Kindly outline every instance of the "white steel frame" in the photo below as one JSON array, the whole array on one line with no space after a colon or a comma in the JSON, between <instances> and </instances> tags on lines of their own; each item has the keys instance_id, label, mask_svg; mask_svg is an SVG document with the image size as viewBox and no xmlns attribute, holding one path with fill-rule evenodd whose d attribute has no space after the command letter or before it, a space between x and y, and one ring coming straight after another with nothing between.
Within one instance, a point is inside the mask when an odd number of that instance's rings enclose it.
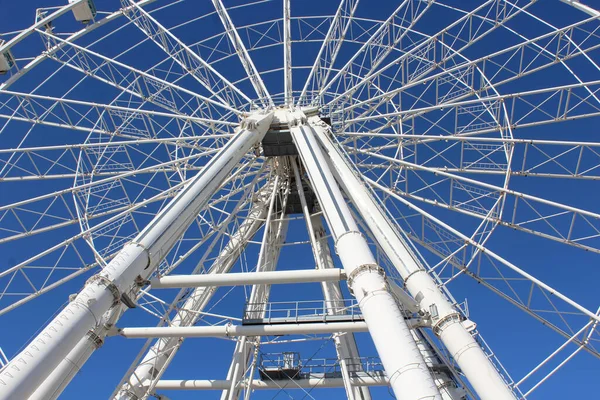
<instances>
[{"instance_id":1,"label":"white steel frame","mask_svg":"<svg viewBox=\"0 0 600 400\"><path fill-rule=\"evenodd\" d=\"M88 0L36 11L35 24L0 41L0 53L15 56L15 64L0 81L0 139L20 135L0 146L0 185L31 185L33 196L10 195L0 205L0 247L39 242L30 252L0 271L0 317L85 276L85 285L27 345L9 360L0 348L0 399L57 399L88 360L111 336L148 339L110 398L123 400L146 399L167 390L220 390L222 400L250 399L260 390L299 390L307 397L316 388L341 388L351 400L371 400L378 386L389 386L397 399L524 399L534 395L582 352L597 358L599 308L580 293L555 289L544 272L517 265L498 251L494 234L509 229L547 243L595 255L600 254L600 213L585 201L570 201L547 187L573 181L584 187L600 179L600 142L575 132L568 139L539 132L600 117L600 12L579 0L563 0L554 6L574 16L563 26L538 16L536 1L486 0L472 6L440 1L402 0L382 19L362 18L360 0L338 0L327 15L296 16L292 0L279 1L280 17L267 19L263 0L230 7L225 0L213 0L197 19L187 16L175 24L160 17L163 11L177 10L180 2L121 0L121 10L101 11L86 25L71 31L72 11ZM451 294L452 286L468 277L564 338L515 383L479 333L477 321ZM247 306L270 303L271 285L305 285L318 283L323 300L322 321L294 319L279 324L265 318L267 308L247 308L242 319L216 306L234 290L245 291ZM313 341L330 345L336 355L340 376L265 380L260 357L266 347ZM228 373L218 379L161 379L187 338L221 338L235 344ZM359 362L365 333L369 333L386 375L370 375ZM314 264L277 270L287 246L311 248ZM132 307L157 319L157 327L120 326L120 317ZM282 63L264 71L258 58L272 49L282 49ZM220 30L189 40L184 33L212 19ZM332 306L346 301L344 280L357 303L358 316ZM35 142L43 130L72 134L64 142ZM141 67L131 60L152 48L151 66ZM432 30L424 26L436 12L450 20ZM510 40L487 51L484 44L503 34ZM259 22L243 23L243 13L258 12ZM519 30L520 20L538 27L534 34ZM268 91L275 76L281 83L281 93ZM314 60L303 60L303 48L313 47ZM287 227L305 227L306 240ZM124 46L105 46L120 35ZM235 63L241 76L228 77ZM57 82L70 78L62 93ZM519 185L524 177L540 184ZM282 154L264 156L271 149Z\"/></svg>"}]
</instances>

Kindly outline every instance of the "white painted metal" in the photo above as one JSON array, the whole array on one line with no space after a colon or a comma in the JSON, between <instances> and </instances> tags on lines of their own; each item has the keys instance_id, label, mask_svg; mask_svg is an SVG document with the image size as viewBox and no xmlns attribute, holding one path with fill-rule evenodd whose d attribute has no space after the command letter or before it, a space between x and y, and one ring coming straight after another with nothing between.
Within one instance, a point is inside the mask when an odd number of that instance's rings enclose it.
<instances>
[{"instance_id":1,"label":"white painted metal","mask_svg":"<svg viewBox=\"0 0 600 400\"><path fill-rule=\"evenodd\" d=\"M80 22L89 23L96 15L96 11L95 6L93 0L82 0L84 1L76 0L69 0L69 4L75 3L79 3L72 9L75 19Z\"/></svg>"},{"instance_id":2,"label":"white painted metal","mask_svg":"<svg viewBox=\"0 0 600 400\"><path fill-rule=\"evenodd\" d=\"M201 173L194 177L185 189L164 209L153 220L135 239L133 243L127 244L102 272L90 279L82 291L33 341L25 350L18 355L3 369L0 380L5 386L0 398L7 399L29 397L87 332L95 326L105 312L121 301L121 296L137 289L136 279L139 275L143 279L152 273L181 235L193 221L198 213L243 155L263 137L272 119L272 114L262 115L258 114L247 118L238 134L207 166Z\"/></svg>"},{"instance_id":3,"label":"white painted metal","mask_svg":"<svg viewBox=\"0 0 600 400\"><path fill-rule=\"evenodd\" d=\"M250 386L253 390L260 389L274 389L278 390L323 388L336 388L343 387L344 383L342 379L338 378L313 378L309 379L296 380L292 383L285 381L280 382L272 381L254 380ZM221 390L230 386L232 382L225 380L160 380L156 386L157 389L168 390ZM388 384L387 379L383 377L357 377L351 378L352 385L357 387L376 386L384 386Z\"/></svg>"},{"instance_id":4,"label":"white painted metal","mask_svg":"<svg viewBox=\"0 0 600 400\"><path fill-rule=\"evenodd\" d=\"M336 239L336 250L342 262L349 281L349 285L357 299L374 342L390 380L390 384L397 398L402 399L439 399L440 395L394 299L364 237L360 234L349 209L317 143L313 127L304 124L306 117L301 113L296 112L296 121L290 124L294 141L326 217L328 224ZM389 340L391 334L395 338L394 342Z\"/></svg>"},{"instance_id":5,"label":"white painted metal","mask_svg":"<svg viewBox=\"0 0 600 400\"><path fill-rule=\"evenodd\" d=\"M590 318L596 321L600 322L600 317L581 305L545 283L524 271L522 269L481 245L443 222L414 205L410 204L409 207L419 211L428 218L451 232L475 247L485 252L493 258L525 278L547 291L552 295L555 296Z\"/></svg>"},{"instance_id":6,"label":"white painted metal","mask_svg":"<svg viewBox=\"0 0 600 400\"><path fill-rule=\"evenodd\" d=\"M311 216L309 211L304 192L303 180L300 174L296 159L289 158L291 165L305 220L317 271L341 271L335 267L332 259L327 237L319 215ZM355 370L349 371L348 360L358 360L360 356L354 335L350 333L333 336L335 346L343 377L344 386L349 399L371 400L369 389L352 387L350 372L362 371L362 367L354 368ZM330 315L343 314L347 311L338 308L337 304L345 304L339 281L321 283L322 289L325 301L328 306L327 313Z\"/></svg>"},{"instance_id":7,"label":"white painted metal","mask_svg":"<svg viewBox=\"0 0 600 400\"><path fill-rule=\"evenodd\" d=\"M380 24L376 31L369 35L367 40L363 45L329 81L322 83L319 92L320 97L337 81L339 81L347 74L353 71L356 66L365 67L365 61L367 62L368 72L361 71L365 79L358 79L361 83L367 81L372 73L395 47L401 42L404 37L410 33L413 26L430 6L432 1L423 1L403 0L391 14L386 21ZM392 26L396 19L400 19L402 29L394 30Z\"/></svg>"},{"instance_id":8,"label":"white painted metal","mask_svg":"<svg viewBox=\"0 0 600 400\"><path fill-rule=\"evenodd\" d=\"M404 309L409 311L413 313L419 313L421 310L418 302L408 294L405 290L400 287L393 281L389 281L390 290L400 303Z\"/></svg>"},{"instance_id":9,"label":"white painted metal","mask_svg":"<svg viewBox=\"0 0 600 400\"><path fill-rule=\"evenodd\" d=\"M7 364L8 362L8 360L4 352L0 346L0 368Z\"/></svg>"},{"instance_id":10,"label":"white painted metal","mask_svg":"<svg viewBox=\"0 0 600 400\"><path fill-rule=\"evenodd\" d=\"M282 246L287 234L288 222L283 211L275 208L276 201L283 190L284 197L289 189L280 179L280 174L275 178L262 240L256 267L256 272L273 272L276 268ZM238 399L242 388L238 384L241 378L245 375L250 362L257 363L256 357L260 342L260 335L240 335L235 348L227 377L232 383L230 388L222 393L221 399L233 400ZM260 307L256 310L251 310L254 305L268 302L270 295L270 284L254 284L247 302L249 308L245 313L247 318L264 318L266 307ZM287 204L285 196L281 204ZM252 372L248 379L254 378Z\"/></svg>"},{"instance_id":11,"label":"white painted metal","mask_svg":"<svg viewBox=\"0 0 600 400\"><path fill-rule=\"evenodd\" d=\"M467 399L467 393L463 388L459 388L453 379L450 373L445 368L446 366L442 359L438 356L433 348L424 335L419 329L413 329L411 332L414 339L417 344L420 351L428 366L433 373L434 380L439 390L443 400L463 400Z\"/></svg>"},{"instance_id":12,"label":"white painted metal","mask_svg":"<svg viewBox=\"0 0 600 400\"><path fill-rule=\"evenodd\" d=\"M0 45L0 52L6 51L14 46L23 40L30 35L35 32L35 30L43 27L57 18L66 13L80 6L80 4L87 0L69 0L68 4L61 7L51 13L40 19L36 21L36 23L27 29L24 30L10 40Z\"/></svg>"},{"instance_id":13,"label":"white painted metal","mask_svg":"<svg viewBox=\"0 0 600 400\"><path fill-rule=\"evenodd\" d=\"M258 325L235 325L231 324L216 326L167 327L125 328L118 329L117 334L124 337L129 338L168 337L246 337L280 335L317 334L340 332L367 332L367 324L362 321L355 321L353 322L333 322L290 324Z\"/></svg>"},{"instance_id":14,"label":"white painted metal","mask_svg":"<svg viewBox=\"0 0 600 400\"><path fill-rule=\"evenodd\" d=\"M74 377L80 370L93 353L103 345L105 336L112 327L115 321L127 307L121 306L111 314L110 310L104 314L95 330L90 330L74 347L60 363L42 383L29 398L32 400L53 400L58 398Z\"/></svg>"},{"instance_id":15,"label":"white painted metal","mask_svg":"<svg viewBox=\"0 0 600 400\"><path fill-rule=\"evenodd\" d=\"M346 384L346 393L350 399L361 400L367 400L372 399L368 388L356 387L352 386L352 379L355 373L362 371L362 368L351 368L347 365L354 360L359 360L360 355L354 334L347 333L334 336L334 340L343 375L343 379ZM338 270L334 265L329 248L328 241L320 216L315 216L309 219L313 229L312 233L315 240L314 247L314 251L318 260L317 265L322 271ZM337 304L343 304L344 298L341 291L339 281L335 282L322 282L322 288L325 299L329 305L327 312L331 315L337 315L346 313L347 311L332 307Z\"/></svg>"},{"instance_id":16,"label":"white painted metal","mask_svg":"<svg viewBox=\"0 0 600 400\"><path fill-rule=\"evenodd\" d=\"M596 17L600 17L600 11L597 10L588 5L582 3L578 0L561 0L561 1L574 7L592 16Z\"/></svg>"},{"instance_id":17,"label":"white painted metal","mask_svg":"<svg viewBox=\"0 0 600 400\"><path fill-rule=\"evenodd\" d=\"M49 399L56 398L79 370L81 366L103 342L103 338L114 322L109 321L99 324L95 331L90 331L75 347L30 398ZM258 229L261 223L260 219L266 212L266 208L259 195L256 204L250 212L248 217L235 234L233 234L228 245L224 247L219 257L214 263L209 273L216 273L227 271L233 265L240 250ZM159 340L156 345L151 348L149 353L133 376L135 382L150 380L153 371L163 369L171 355L175 353L181 344L181 340ZM200 317L202 309L214 294L214 290L202 288L194 291L171 322L175 327L184 324L192 324ZM124 389L129 396L136 395L134 383L130 390ZM117 314L105 313L104 318L115 318Z\"/></svg>"},{"instance_id":18,"label":"white painted metal","mask_svg":"<svg viewBox=\"0 0 600 400\"><path fill-rule=\"evenodd\" d=\"M200 84L209 90L211 94L224 103L235 107L237 104L235 97L239 96L250 104L251 99L241 91L188 46L161 24L153 17L133 0L129 0L129 2L121 1L125 6L129 5L134 8L124 7L125 15L137 25L151 39L168 54L172 56L181 67L186 70L191 70L193 75ZM131 15L127 12L130 8L132 11Z\"/></svg>"},{"instance_id":19,"label":"white painted metal","mask_svg":"<svg viewBox=\"0 0 600 400\"><path fill-rule=\"evenodd\" d=\"M175 112L181 112L181 110L175 110L173 106L159 102L153 97L158 97L158 94L164 90L159 88L168 87L182 95L197 99L203 104L209 104L236 114L243 114L240 110L222 103L212 98L204 96L163 79L161 79L144 71L132 67L117 60L112 59L88 48L70 42L45 31L40 31L40 33L72 49L79 57L84 59L89 62L82 65L72 64L69 59L65 59L58 56L53 56L55 60L75 70L91 76L100 81L114 86L124 92L132 94L157 105ZM107 70L121 69L125 71L129 78L144 81L144 86L136 86L122 79L117 79L109 75L108 77L98 73L100 69L91 69L89 65L97 63Z\"/></svg>"},{"instance_id":20,"label":"white painted metal","mask_svg":"<svg viewBox=\"0 0 600 400\"><path fill-rule=\"evenodd\" d=\"M161 375L170 360L179 349L182 342L181 338L171 337L157 340L151 347L114 398L119 400L141 398L145 392L144 388L157 376ZM206 276L227 274L237 261L243 249L258 230L262 224L262 220L267 216L268 204L262 197L258 197L257 201L246 219L232 236L230 240L220 253ZM171 321L170 326L178 327L194 325L215 293L215 288L209 287L198 287L191 293L181 309Z\"/></svg>"},{"instance_id":21,"label":"white painted metal","mask_svg":"<svg viewBox=\"0 0 600 400\"><path fill-rule=\"evenodd\" d=\"M584 290L577 289L578 302L535 277L539 272L518 267L493 250L492 231L508 229L600 254L599 214L543 184L551 177L559 189L566 179L578 179L581 185L600 178L597 139L571 128L573 119L600 117L599 85L593 74L598 71L598 12L584 0L562 0L545 6L569 11L570 25L551 24L539 15L536 1L483 0L478 6L460 2L403 0L392 17L355 18L358 0L340 0L336 15L290 16L290 0L283 0L284 17L259 12L268 1L230 3L214 0L218 16L208 4L199 19L176 12L180 20L161 24L164 13L186 2L170 2L142 11L153 0L121 0L122 9L103 11L74 34L72 12L90 12L88 0L68 0L68 4L36 10L35 23L26 29L0 34L0 72L7 70L0 80L0 135L9 137L21 131L19 142L3 141L0 151L0 182L35 189L34 197L18 190L8 193L9 204L0 203L0 245L28 250L15 266L0 267L0 315L8 313L95 269L104 268L139 231L139 215L147 222L151 207L166 203L184 187L184 182L218 152L249 108L280 106L284 116L291 103L292 79L311 71L296 105L321 104L310 112L330 116L337 140L331 143L358 178L383 196L364 201L371 216L360 210L342 178L341 186L354 204L357 220L385 237L372 236L385 254L389 236L392 248L405 246L409 257L424 247L435 285L443 289L439 298L388 284L404 311L439 317L438 300L449 301L449 320L432 322L441 340L468 343L471 338L453 316L456 306L446 287L458 279L473 279L566 339L564 344L513 384L506 373L504 385L530 395L582 350L600 358L593 344L599 316L587 308ZM236 178L224 182L191 226L179 240L159 269L167 276L210 240L229 236L233 224L218 224L219 219L238 221L238 207L219 205L243 197L250 201L249 184ZM121 304L104 312L97 306L98 326L65 343L67 354L29 398L56 398L96 348L125 307ZM214 314L203 311L215 288L210 286L192 290L198 301L164 301L169 293L125 288L121 292L138 301L138 310L163 319L179 308L174 320L194 321L199 316L238 319L221 310ZM159 351L154 365L144 358L140 396L158 396L154 388L184 339L175 337L155 342L171 344ZM260 176L262 188L290 177L277 168L290 162L279 157L268 160L247 155L235 176ZM547 140L543 135L529 138L527 128L560 122L572 140ZM412 337L429 367L431 358L458 349L456 343L439 352L439 343L426 347L413 330ZM244 378L217 382L253 388L257 352ZM257 59L284 48L284 63L269 70ZM35 137L47 129L68 134L64 146L47 134L48 146L40 145ZM336 381L353 399L356 387L342 361L343 379ZM239 58L248 76L231 76L223 66ZM409 271L402 276L414 290L431 287ZM322 47L315 61L303 59L302 46ZM130 56L142 48L160 50L148 54L149 66ZM283 76L284 90L270 99L266 83L279 82ZM448 22L420 16L435 8L438 13L448 9ZM108 105L97 99L104 86L118 95ZM533 181L527 192L517 190L514 181L526 176ZM542 81L541 89L521 91L520 82ZM204 34L203 22L217 19L217 31ZM463 221L472 217L477 225L475 232L464 232ZM241 91L252 84L260 99L254 101ZM326 281L326 298L337 297L336 285ZM140 265L145 251L134 249L130 261ZM542 72L551 70L560 86L552 87ZM520 22L532 21L531 30L508 22L518 15ZM484 43L504 35L511 40L494 42L492 54ZM20 79L22 93L2 91ZM66 74L75 77L73 87L66 87L60 78ZM447 221L428 209L442 208L440 214L460 217ZM483 353L502 371L495 355L486 348ZM495 198L494 207L477 207L477 202ZM486 364L461 355L459 363ZM103 212L90 200L95 196L102 199ZM134 162L120 165L112 153ZM258 227L267 215L251 215ZM292 69L290 47L294 47L297 65ZM466 353L485 345L478 333L478 341ZM440 389L445 379L434 373L434 381ZM29 250L38 237L43 250ZM110 42L123 39L122 53ZM141 40L122 33L130 28L139 36ZM228 249L224 239L211 249ZM543 328L524 339L536 341ZM99 155L98 161L86 166L86 159ZM466 203L456 194L472 193ZM6 54L16 63L8 70ZM240 243L235 251L252 252L246 248ZM337 3L322 6L334 12ZM43 41L28 40L33 32ZM52 179L51 186L36 183ZM0 371L0 389L6 378ZM341 175L330 165L338 182ZM579 198L584 202L593 188ZM460 368L474 375L477 369ZM263 71L259 74L250 55ZM118 225L117 233L105 233ZM314 223L307 217L310 233Z\"/></svg>"},{"instance_id":22,"label":"white painted metal","mask_svg":"<svg viewBox=\"0 0 600 400\"><path fill-rule=\"evenodd\" d=\"M337 180L362 216L379 244L404 280L406 289L419 303L422 312L432 315L432 326L434 331L440 338L471 384L482 399L514 399L515 397L500 374L483 351L481 347L463 325L461 315L427 272L418 262L403 240L377 205L368 191L332 143L327 132L327 125L314 116L310 121L315 127L316 136L328 155L328 159L337 174Z\"/></svg>"},{"instance_id":23,"label":"white painted metal","mask_svg":"<svg viewBox=\"0 0 600 400\"><path fill-rule=\"evenodd\" d=\"M284 80L285 104L292 105L294 100L293 97L292 74L292 50L291 27L291 13L290 0L283 0L283 29L284 39L283 43L284 49Z\"/></svg>"},{"instance_id":24,"label":"white painted metal","mask_svg":"<svg viewBox=\"0 0 600 400\"><path fill-rule=\"evenodd\" d=\"M259 98L258 103L267 106L273 106L274 104L272 99L257 69L244 44L227 10L221 0L212 0L215 8L219 16L231 43L235 50Z\"/></svg>"},{"instance_id":25,"label":"white painted metal","mask_svg":"<svg viewBox=\"0 0 600 400\"><path fill-rule=\"evenodd\" d=\"M102 26L124 15L122 10L118 10L108 15L104 18L91 24L67 37L65 42L57 44L51 48L44 54L39 55L24 66L10 78L0 84L0 89L5 89L9 87L20 78L37 66L49 56L62 49L66 44L74 41ZM62 7L51 14L40 20L30 27L24 30L5 44L2 49L14 46L36 31L43 27L61 15L69 11L79 3L71 3ZM156 1L157 0L142 0L136 4L143 7Z\"/></svg>"},{"instance_id":26,"label":"white painted metal","mask_svg":"<svg viewBox=\"0 0 600 400\"><path fill-rule=\"evenodd\" d=\"M262 284L283 284L313 282L338 281L346 278L340 269L332 269L330 270L303 270L248 272L240 273L230 273L222 276L216 275L173 275L150 279L150 283L153 288L178 288L189 287L218 286L232 286Z\"/></svg>"},{"instance_id":27,"label":"white painted metal","mask_svg":"<svg viewBox=\"0 0 600 400\"><path fill-rule=\"evenodd\" d=\"M310 89L317 90L327 82L333 66L338 55L347 33L351 25L354 14L359 3L359 0L341 0L335 15L326 34L321 47L315 59L315 61L300 95L298 99L298 104L304 104L307 94ZM311 85L316 86L311 89Z\"/></svg>"},{"instance_id":28,"label":"white painted metal","mask_svg":"<svg viewBox=\"0 0 600 400\"><path fill-rule=\"evenodd\" d=\"M0 51L0 74L4 74L10 70L14 65L14 60L12 54L11 55L10 49L4 49L6 50ZM4 43L3 41L0 41L0 49Z\"/></svg>"}]
</instances>

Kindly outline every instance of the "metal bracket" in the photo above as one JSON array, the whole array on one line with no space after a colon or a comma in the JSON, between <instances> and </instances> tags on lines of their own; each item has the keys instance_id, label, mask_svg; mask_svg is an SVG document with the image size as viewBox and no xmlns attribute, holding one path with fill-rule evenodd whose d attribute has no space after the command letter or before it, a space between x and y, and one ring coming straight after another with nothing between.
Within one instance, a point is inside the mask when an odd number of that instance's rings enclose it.
<instances>
[{"instance_id":1,"label":"metal bracket","mask_svg":"<svg viewBox=\"0 0 600 400\"><path fill-rule=\"evenodd\" d=\"M442 330L443 330L443 327L451 322L456 321L461 322L462 318L461 314L456 312L457 313L452 313L447 315L442 318L432 326L432 329L434 333L438 336L440 335Z\"/></svg>"},{"instance_id":2,"label":"metal bracket","mask_svg":"<svg viewBox=\"0 0 600 400\"><path fill-rule=\"evenodd\" d=\"M87 334L88 339L93 343L96 349L98 349L104 344L104 340L93 331L91 330L89 330Z\"/></svg>"},{"instance_id":3,"label":"metal bracket","mask_svg":"<svg viewBox=\"0 0 600 400\"><path fill-rule=\"evenodd\" d=\"M118 287L111 281L107 278L98 274L91 277L85 284L89 284L94 282L99 281L99 283L104 285L112 294L114 298L113 307L121 302L121 293Z\"/></svg>"},{"instance_id":4,"label":"metal bracket","mask_svg":"<svg viewBox=\"0 0 600 400\"><path fill-rule=\"evenodd\" d=\"M347 282L350 293L354 295L353 288L352 290L353 281L356 277L364 273L369 273L374 272L379 274L385 278L386 276L385 272L383 268L376 264L363 264L352 271L348 274L347 278ZM387 280L386 283L387 286Z\"/></svg>"},{"instance_id":5,"label":"metal bracket","mask_svg":"<svg viewBox=\"0 0 600 400\"><path fill-rule=\"evenodd\" d=\"M137 307L137 305L126 293L122 293L120 299L121 302L126 306L131 309Z\"/></svg>"}]
</instances>

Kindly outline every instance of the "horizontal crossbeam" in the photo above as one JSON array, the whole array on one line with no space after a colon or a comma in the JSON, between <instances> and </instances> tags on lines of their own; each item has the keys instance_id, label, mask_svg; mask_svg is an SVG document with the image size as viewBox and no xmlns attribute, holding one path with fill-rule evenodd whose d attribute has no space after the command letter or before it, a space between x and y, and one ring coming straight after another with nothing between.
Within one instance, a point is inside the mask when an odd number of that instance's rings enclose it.
<instances>
[{"instance_id":1,"label":"horizontal crossbeam","mask_svg":"<svg viewBox=\"0 0 600 400\"><path fill-rule=\"evenodd\" d=\"M326 270L307 270L285 271L252 272L220 274L180 275L174 275L155 278L150 281L152 288L181 288L211 286L232 286L262 284L275 284L317 282L337 281L345 279L345 274L338 268Z\"/></svg>"},{"instance_id":2,"label":"horizontal crossbeam","mask_svg":"<svg viewBox=\"0 0 600 400\"><path fill-rule=\"evenodd\" d=\"M367 326L365 322L361 321L355 322L316 323L296 324L256 325L235 325L229 324L225 325L213 326L171 327L151 327L129 328L120 328L115 333L126 338L173 337L225 337L258 336L287 335L322 334L340 332L367 332Z\"/></svg>"},{"instance_id":3,"label":"horizontal crossbeam","mask_svg":"<svg viewBox=\"0 0 600 400\"><path fill-rule=\"evenodd\" d=\"M327 388L339 388L344 386L343 378L311 378L309 379L302 379L275 381L271 381L253 380L250 386L253 389L275 389L279 390L283 388L288 389ZM160 390L225 390L231 388L231 381L227 380L161 380L156 384L155 389ZM388 384L387 379L383 376L374 376L370 377L350 377L350 383L354 386L384 386ZM245 382L239 383L245 386Z\"/></svg>"}]
</instances>

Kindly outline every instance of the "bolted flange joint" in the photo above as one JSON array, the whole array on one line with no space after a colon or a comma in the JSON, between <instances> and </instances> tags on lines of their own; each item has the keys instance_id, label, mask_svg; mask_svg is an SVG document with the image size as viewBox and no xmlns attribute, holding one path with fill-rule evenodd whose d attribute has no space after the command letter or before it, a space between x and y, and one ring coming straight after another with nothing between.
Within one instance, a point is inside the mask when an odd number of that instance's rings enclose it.
<instances>
[{"instance_id":1,"label":"bolted flange joint","mask_svg":"<svg viewBox=\"0 0 600 400\"><path fill-rule=\"evenodd\" d=\"M383 268L376 264L364 264L351 271L347 278L347 282L350 293L354 295L353 289L352 288L354 280L360 275L364 273L376 273L382 276L385 281L386 277L385 272Z\"/></svg>"},{"instance_id":2,"label":"bolted flange joint","mask_svg":"<svg viewBox=\"0 0 600 400\"><path fill-rule=\"evenodd\" d=\"M99 336L92 330L87 331L87 336L90 342L94 345L96 349L98 349L104 344L104 340Z\"/></svg>"},{"instance_id":3,"label":"bolted flange joint","mask_svg":"<svg viewBox=\"0 0 600 400\"><path fill-rule=\"evenodd\" d=\"M435 335L439 337L445 326L451 323L456 322L462 322L463 318L461 314L457 312L456 313L452 313L445 316L438 320L436 323L432 325L432 329Z\"/></svg>"},{"instance_id":4,"label":"bolted flange joint","mask_svg":"<svg viewBox=\"0 0 600 400\"><path fill-rule=\"evenodd\" d=\"M118 287L110 280L106 277L99 274L97 274L88 279L86 284L97 283L98 285L102 285L106 287L110 291L114 298L112 306L118 305L121 301L121 293Z\"/></svg>"}]
</instances>

